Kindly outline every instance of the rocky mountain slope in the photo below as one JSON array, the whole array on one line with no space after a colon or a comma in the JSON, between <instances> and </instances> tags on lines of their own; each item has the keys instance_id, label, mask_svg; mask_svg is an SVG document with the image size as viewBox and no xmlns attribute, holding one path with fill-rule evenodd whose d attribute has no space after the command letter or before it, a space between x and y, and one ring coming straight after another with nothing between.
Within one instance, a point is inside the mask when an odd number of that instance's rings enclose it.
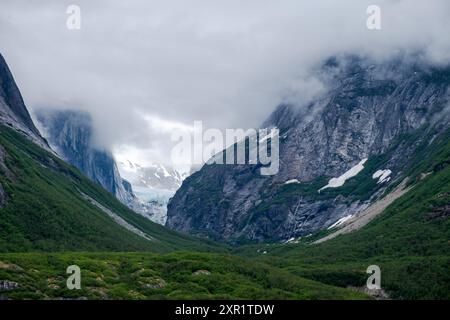
<instances>
[{"instance_id":1,"label":"rocky mountain slope","mask_svg":"<svg viewBox=\"0 0 450 320\"><path fill-rule=\"evenodd\" d=\"M373 264L378 265L382 273L382 289L392 299L450 299L450 128L430 143L426 139L418 147L420 151L413 156L413 165L405 170L410 179L402 196L395 191L388 194L399 197L380 213L374 217L369 217L379 208L373 208L361 215L361 219L349 220L328 230L320 231L313 235L285 243L269 244L256 244L236 248L236 253L246 257L252 257L283 268L303 277L330 284L345 287L364 288L367 278L366 268ZM384 207L387 196L373 205ZM372 221L360 229L359 224L368 218Z\"/></svg>"},{"instance_id":2,"label":"rocky mountain slope","mask_svg":"<svg viewBox=\"0 0 450 320\"><path fill-rule=\"evenodd\" d=\"M171 167L156 163L144 166L126 159L118 160L118 165L121 176L127 179L132 187L134 193L139 200L138 207L133 209L143 213L143 208L148 207L147 211L152 215L148 217L155 222L165 225L167 214L167 205L169 201L189 173L180 171Z\"/></svg>"},{"instance_id":3,"label":"rocky mountain slope","mask_svg":"<svg viewBox=\"0 0 450 320\"><path fill-rule=\"evenodd\" d=\"M0 122L22 132L35 142L48 149L48 143L43 139L38 130L35 126L25 105L23 99L6 62L0 53Z\"/></svg>"},{"instance_id":4,"label":"rocky mountain slope","mask_svg":"<svg viewBox=\"0 0 450 320\"><path fill-rule=\"evenodd\" d=\"M289 207L300 198L325 203L331 199L366 202L383 197L382 193L390 195L405 183L406 190L363 228L334 237L326 237L352 224L352 219L345 220L345 216L329 224L330 229L284 243L247 245L231 249L224 248L204 239L200 240L168 230L131 211L105 190L51 152L33 141L41 135L33 136L0 120L0 299L211 299L360 299L368 297L361 293L367 281L367 265L378 264L382 271L382 289L390 298L423 299L449 299L450 233L450 130L448 126L448 115L442 106L447 94L439 91L450 82L449 71L420 69L423 73L416 82L430 87L433 98L423 93L420 106L433 104L435 110L424 112L424 123L404 130L378 154L368 153L364 159L357 158L330 179L331 175L303 182L299 172L281 185L281 192L270 198L270 193L259 195L268 197L269 209ZM192 197L201 213L203 204L211 197L211 208L221 200L217 198L225 187L217 176L206 179L205 172L216 173L223 167L210 165L186 180L181 191L193 195L194 187L206 192L203 198ZM223 171L227 179L237 179L235 189L241 192L252 179L259 178L257 167L248 167L254 171L244 171L245 166L235 166ZM63 270L70 264L79 265L84 271L82 290L68 290ZM291 107L281 107L273 117L283 129L282 136L292 127L292 115L299 112ZM409 117L420 110L412 111L397 102ZM239 179L231 174L238 169L247 174ZM147 252L167 252L174 250L185 250L164 255ZM275 176L264 178L276 187ZM147 251L141 253L129 252L119 253L110 251ZM222 254L195 251L227 252ZM7 104L1 96L0 103Z\"/></svg>"},{"instance_id":5,"label":"rocky mountain slope","mask_svg":"<svg viewBox=\"0 0 450 320\"><path fill-rule=\"evenodd\" d=\"M36 115L37 119L43 128L43 132L53 149L68 162L76 167L92 180L102 186L118 198L122 202L126 204L132 200L134 196L125 187L113 157L109 152L92 147L93 131L92 119L88 113L79 111L65 110L37 110Z\"/></svg>"},{"instance_id":6,"label":"rocky mountain slope","mask_svg":"<svg viewBox=\"0 0 450 320\"><path fill-rule=\"evenodd\" d=\"M169 204L167 226L176 230L207 235L213 238L235 243L250 241L283 241L307 235L329 227L343 219L356 215L399 183L406 177L407 168L413 165L412 159L421 151L417 147L425 142L431 143L449 127L448 113L450 69L433 67L419 63L415 64L399 60L381 64L353 57L348 57L341 59L330 59L316 72L327 86L327 91L306 106L280 105L263 126L268 127L274 126L280 128L280 172L272 176L261 176L256 165L206 165L198 172L187 178Z\"/></svg>"},{"instance_id":7,"label":"rocky mountain slope","mask_svg":"<svg viewBox=\"0 0 450 320\"><path fill-rule=\"evenodd\" d=\"M97 148L93 143L94 128L92 123L92 119L89 113L75 110L37 110L36 116L44 134L52 147L63 159L76 167L92 180L100 185L111 193L124 204L149 219L160 224L164 224L166 215L166 203L161 203L142 200L135 195L131 183L121 177L118 167L111 152Z\"/></svg>"},{"instance_id":8,"label":"rocky mountain slope","mask_svg":"<svg viewBox=\"0 0 450 320\"><path fill-rule=\"evenodd\" d=\"M2 85L0 100L2 116L0 120L0 252L53 251L145 251L164 252L189 248L206 249L210 246L202 241L178 234L152 222L127 208L107 191L86 177L77 169L65 162L51 151L30 118L16 85L2 58L0 81Z\"/></svg>"}]
</instances>

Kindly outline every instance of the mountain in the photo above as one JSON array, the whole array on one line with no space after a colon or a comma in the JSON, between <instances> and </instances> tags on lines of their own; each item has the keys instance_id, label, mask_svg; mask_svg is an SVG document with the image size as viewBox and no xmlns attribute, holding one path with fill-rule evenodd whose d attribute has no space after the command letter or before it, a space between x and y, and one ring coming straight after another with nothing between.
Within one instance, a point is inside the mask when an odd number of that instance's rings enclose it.
<instances>
[{"instance_id":1,"label":"mountain","mask_svg":"<svg viewBox=\"0 0 450 320\"><path fill-rule=\"evenodd\" d=\"M328 102L323 110L302 125L301 109L282 105L267 122L268 126L275 124L282 129L282 160L295 161L284 148L301 148L293 141L287 144L289 135L294 135L298 126L312 130L318 122L335 117L338 124L347 117L354 122L353 108L359 109L366 122L364 139L353 133L355 139L344 148L338 148L341 154L354 155L354 159L332 174L305 182L307 174L300 171L288 175L280 165L282 186L276 184L277 176L263 176L282 197L273 198L271 193L259 188L255 192L263 191L261 202L271 204L264 212L268 213L275 208L283 214L283 203L288 207L301 197L307 206L314 202L328 203L332 198L337 204L346 198L351 202L366 202L366 208L348 219L344 216L321 227L313 234L280 243L257 243L231 248L169 230L148 220L126 207L109 192L52 152L40 134L23 122L1 93L0 104L8 116L0 118L0 299L291 299L367 299L367 266L377 264L382 271L382 289L375 292L377 298L416 299L449 299L450 233L450 130L448 126L448 88L450 73L447 69L425 69L421 67L409 74L413 83L401 85L406 79L398 82L399 97L396 103L392 101L393 94L378 97L376 105L364 106L370 95L356 92L352 100L362 102L344 112L336 104ZM222 189L230 196L230 185L220 185L237 177L233 175L237 169L244 175L233 186L237 193L252 185L252 180L261 179L256 166L246 172L243 166L222 166L208 165L186 179L178 193L187 194L202 214L204 203L213 208ZM63 270L72 263L82 267L83 284L81 290L68 290ZM335 124L327 134L298 139L303 143L326 136L327 148L333 153L345 128ZM385 126L370 122L372 113L388 113L384 118ZM396 127L394 138L368 139L373 131L384 136ZM375 207L381 213L362 224ZM352 78L345 69L346 74L337 73L343 80ZM359 154L352 150L357 147L370 150ZM133 190L126 181L122 184L128 193ZM357 68L355 75L365 72L372 69ZM195 189L206 194L196 199ZM392 107L387 111L381 108L385 102ZM357 144L372 140L371 147ZM386 205L380 205L395 195L395 199ZM250 218L248 225L258 230ZM0 83L5 83L4 75L0 74ZM335 114L323 112L331 107ZM334 165L322 171L332 172ZM349 130L359 130L355 123ZM338 99L339 93L334 91L334 100ZM321 112L329 116L318 117ZM341 95L351 94L342 90ZM223 179L216 172L224 173Z\"/></svg>"},{"instance_id":2,"label":"mountain","mask_svg":"<svg viewBox=\"0 0 450 320\"><path fill-rule=\"evenodd\" d=\"M367 279L366 269L370 265L379 265L382 275L381 287L390 299L450 299L450 142L450 128L430 143L426 138L418 148L419 152L413 157L413 164L407 171L410 181L406 192L365 225L355 225L367 216L363 214L352 222L345 222L340 226L318 232L310 236L286 243L270 244L258 244L236 248L234 253L281 267L297 275L335 286L359 288L364 287ZM386 197L373 206L378 207ZM430 131L431 135L437 132Z\"/></svg>"},{"instance_id":3,"label":"mountain","mask_svg":"<svg viewBox=\"0 0 450 320\"><path fill-rule=\"evenodd\" d=\"M366 295L343 288L327 285L299 277L277 268L221 253L226 252L226 248L204 239L198 239L171 231L133 212L120 202L109 192L63 160L51 151L29 117L29 128L20 118L2 92L0 103L2 107L2 116L0 124L0 299L159 299L163 298L182 299L229 299L233 298L300 299L338 298L343 299L367 299ZM66 278L61 272L74 263L83 269L83 287L79 290L69 290L66 285ZM5 83L4 74L0 74L0 83ZM125 182L124 189L131 191L130 185ZM64 133L76 133L65 127ZM67 141L69 149L76 146ZM21 96L17 90L13 95ZM95 169L92 174L100 174ZM162 254L181 250L186 251Z\"/></svg>"},{"instance_id":4,"label":"mountain","mask_svg":"<svg viewBox=\"0 0 450 320\"><path fill-rule=\"evenodd\" d=\"M84 299L258 299L368 299L364 294L302 278L275 267L229 255L226 248L205 239L198 239L171 231L133 212L117 200L113 195L52 153L40 147L21 133L0 123L0 184L2 197L0 203L0 299ZM66 267L75 264L82 269L82 284L81 290L69 290L66 285Z\"/></svg>"},{"instance_id":5,"label":"mountain","mask_svg":"<svg viewBox=\"0 0 450 320\"><path fill-rule=\"evenodd\" d=\"M72 166L66 163L51 150L34 125L24 105L19 91L2 57L0 80L2 87L0 98L1 111L0 126L0 252L53 251L142 251L167 252L172 250L189 249L208 250L215 245L176 233L154 223L129 209L98 184L93 182Z\"/></svg>"},{"instance_id":6,"label":"mountain","mask_svg":"<svg viewBox=\"0 0 450 320\"><path fill-rule=\"evenodd\" d=\"M159 203L154 201L144 200L136 197L131 183L121 177L118 167L112 153L106 150L95 147L93 143L94 128L90 114L86 112L75 110L37 110L36 116L44 134L52 147L63 159L76 167L92 180L100 185L112 194L123 203L136 212L157 223L164 224L166 215L166 204Z\"/></svg>"},{"instance_id":7,"label":"mountain","mask_svg":"<svg viewBox=\"0 0 450 320\"><path fill-rule=\"evenodd\" d=\"M183 180L190 174L165 165L156 163L144 166L126 159L120 159L118 163L120 174L129 181L138 200L137 204L129 206L134 210L143 214L150 213L148 217L153 221L164 225L167 217L167 205L169 200L180 186Z\"/></svg>"},{"instance_id":8,"label":"mountain","mask_svg":"<svg viewBox=\"0 0 450 320\"><path fill-rule=\"evenodd\" d=\"M92 147L93 131L92 119L88 113L80 111L66 110L37 110L36 115L37 119L43 128L43 131L52 148L68 162L76 167L92 180L96 182L114 195L122 202L126 204L131 201L134 197L131 190L127 190L121 178L112 154L106 150L102 150Z\"/></svg>"},{"instance_id":9,"label":"mountain","mask_svg":"<svg viewBox=\"0 0 450 320\"><path fill-rule=\"evenodd\" d=\"M272 176L260 176L258 165L224 165L210 164L186 179L168 205L167 226L175 230L206 235L214 239L236 243L252 241L285 241L308 235L341 224L346 220L357 216L371 205L401 185L424 145L432 144L440 138L449 127L448 108L449 98L450 68L431 66L419 63L410 63L399 59L386 63L378 63L355 57L329 59L317 72L328 90L304 107L287 104L279 106L262 126L280 128L280 172Z\"/></svg>"},{"instance_id":10,"label":"mountain","mask_svg":"<svg viewBox=\"0 0 450 320\"><path fill-rule=\"evenodd\" d=\"M119 161L119 170L124 177L132 183L134 187L138 187L155 189L171 191L175 192L181 185L182 181L186 178L188 174L162 164L157 164L157 163L145 166L133 162L129 160L122 161Z\"/></svg>"},{"instance_id":11,"label":"mountain","mask_svg":"<svg viewBox=\"0 0 450 320\"><path fill-rule=\"evenodd\" d=\"M49 148L47 142L43 139L38 130L35 126L25 105L23 99L6 62L0 53L0 122L15 129L20 131L35 142L45 148Z\"/></svg>"},{"instance_id":12,"label":"mountain","mask_svg":"<svg viewBox=\"0 0 450 320\"><path fill-rule=\"evenodd\" d=\"M39 146L20 133L0 123L0 186L2 197L0 212L0 247L2 252L16 251L142 251L165 252L178 249L203 249L211 246L203 241L180 235L154 223L129 209L103 188L86 177L75 168L61 160L60 158Z\"/></svg>"}]
</instances>

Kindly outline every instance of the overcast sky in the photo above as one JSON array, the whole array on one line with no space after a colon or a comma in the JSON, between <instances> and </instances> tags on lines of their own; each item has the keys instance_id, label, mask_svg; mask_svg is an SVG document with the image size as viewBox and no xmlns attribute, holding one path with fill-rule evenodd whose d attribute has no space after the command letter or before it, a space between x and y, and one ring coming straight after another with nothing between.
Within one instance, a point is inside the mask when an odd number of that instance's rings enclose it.
<instances>
[{"instance_id":1,"label":"overcast sky","mask_svg":"<svg viewBox=\"0 0 450 320\"><path fill-rule=\"evenodd\" d=\"M0 0L0 50L10 66L30 110L41 108L64 108L86 110L93 115L96 128L96 143L143 164L166 159L171 128L192 126L194 120L202 120L207 127L230 128L258 127L279 103L285 100L301 103L320 89L320 85L310 74L310 69L329 56L342 53L364 54L380 59L387 58L401 51L411 52L422 51L427 59L436 63L450 62L450 1L397 0L375 1L356 0L352 1L250 0L94 0L62 1ZM66 9L71 3L81 7L81 30L68 30L66 26ZM366 26L366 8L374 3L381 8L381 30L368 30Z\"/></svg>"}]
</instances>

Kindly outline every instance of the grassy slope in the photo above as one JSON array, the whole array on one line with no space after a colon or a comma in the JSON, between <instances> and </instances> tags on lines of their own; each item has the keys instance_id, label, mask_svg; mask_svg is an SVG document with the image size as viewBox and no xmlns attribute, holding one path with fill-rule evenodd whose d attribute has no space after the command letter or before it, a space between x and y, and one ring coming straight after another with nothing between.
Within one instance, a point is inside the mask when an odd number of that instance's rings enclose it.
<instances>
[{"instance_id":1,"label":"grassy slope","mask_svg":"<svg viewBox=\"0 0 450 320\"><path fill-rule=\"evenodd\" d=\"M176 250L206 251L225 252L226 248L211 242L176 233L153 223L129 210L108 193L85 177L77 170L29 141L20 134L4 126L0 126L0 144L6 152L5 162L7 169L0 169L0 183L8 194L7 205L0 209L0 253L0 279L19 283L20 289L0 292L0 296L15 299L33 298L37 299L71 297L134 299L181 298L270 298L303 299L335 298L348 299L366 297L358 293L305 279L276 268L217 253L183 253L159 254ZM147 241L116 224L104 213L83 199L78 190L92 197L138 228L154 237L157 241ZM71 291L65 288L66 267L74 263L82 268L82 290ZM146 284L158 283L162 278L166 284L165 288L154 289L146 288ZM192 272L200 269L208 269L212 274L207 276L193 276ZM114 253L110 251L150 251L155 253ZM108 251L108 253L87 253L78 251ZM47 253L50 251L67 251L58 253Z\"/></svg>"},{"instance_id":2,"label":"grassy slope","mask_svg":"<svg viewBox=\"0 0 450 320\"><path fill-rule=\"evenodd\" d=\"M144 253L64 253L44 254L30 253L22 254L16 253L0 254L0 279L9 279L20 283L20 289L0 293L5 297L15 299L51 299L60 298L117 299L364 299L368 297L357 292L336 287L301 278L284 270L236 257L209 253L187 253L179 252L164 255ZM74 264L81 268L81 290L67 290L66 281L68 276L65 272L67 267ZM208 270L210 275L193 275L197 270ZM148 287L153 285L157 288Z\"/></svg>"},{"instance_id":3,"label":"grassy slope","mask_svg":"<svg viewBox=\"0 0 450 320\"><path fill-rule=\"evenodd\" d=\"M450 141L448 133L428 148L424 147L408 173L416 180L422 172L433 172L417 183L413 190L395 202L384 213L358 232L341 236L320 245L310 245L305 242L295 245L263 245L242 247L236 250L238 254L257 258L251 261L230 256L206 253L173 253L166 255L130 253L58 253L52 254L24 253L0 254L0 278L19 282L22 289L1 293L10 298L49 298L79 296L91 298L353 298L364 297L350 290L338 289L332 286L363 286L367 277L365 270L370 264L378 264L382 271L382 285L395 298L450 298L450 218L444 209L450 202ZM102 189L85 178L75 169L31 143L12 130L0 126L0 143L8 154L6 162L14 177L7 178L4 171L0 176L0 182L9 194L8 205L0 210L0 251L121 251L144 251L165 252L178 249L199 250L226 250L211 243L203 244L198 240L169 231L133 213ZM77 189L89 195L119 214L130 223L149 233L160 241L152 243L142 239L117 225L106 215L82 199ZM81 265L85 288L80 291L64 290L65 268L71 264ZM167 285L161 289L146 289L145 283L157 282L163 278ZM205 268L213 273L209 276L193 276L192 271ZM255 250L263 247L268 252L265 256ZM52 284L57 284L61 289L52 289ZM322 282L309 281L304 278Z\"/></svg>"},{"instance_id":4,"label":"grassy slope","mask_svg":"<svg viewBox=\"0 0 450 320\"><path fill-rule=\"evenodd\" d=\"M307 244L316 237L307 238L299 244L255 246L244 247L236 250L240 255L259 257L258 259L283 268L296 274L327 283L340 286L363 286L368 276L365 271L370 264L378 264L382 269L382 286L389 291L394 298L431 298L450 299L450 217L449 212L450 194L450 141L448 132L432 145L421 148L408 173L417 183L414 188L387 208L385 212L359 231L338 237L318 245ZM420 172L430 172L428 176L417 182ZM256 251L263 248L267 251L267 255L262 256Z\"/></svg>"},{"instance_id":5,"label":"grassy slope","mask_svg":"<svg viewBox=\"0 0 450 320\"><path fill-rule=\"evenodd\" d=\"M176 249L209 250L223 250L220 246L171 231L146 219L130 210L102 188L85 177L76 169L29 141L24 136L0 124L0 144L6 151L5 162L8 172L0 172L0 183L8 194L7 206L0 208L0 252L39 251L141 251L166 252ZM155 238L152 242L145 240L115 223L112 219L100 210L83 199L79 190L95 199L133 225Z\"/></svg>"}]
</instances>

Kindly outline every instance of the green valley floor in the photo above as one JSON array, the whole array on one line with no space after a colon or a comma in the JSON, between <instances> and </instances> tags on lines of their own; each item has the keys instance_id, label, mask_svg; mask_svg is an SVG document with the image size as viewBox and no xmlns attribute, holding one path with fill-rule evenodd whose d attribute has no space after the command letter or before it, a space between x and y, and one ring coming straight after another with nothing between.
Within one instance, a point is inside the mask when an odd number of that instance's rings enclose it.
<instances>
[{"instance_id":1,"label":"green valley floor","mask_svg":"<svg viewBox=\"0 0 450 320\"><path fill-rule=\"evenodd\" d=\"M127 253L24 253L0 254L0 297L14 299L368 299L369 297L356 291L329 285L300 277L284 270L261 263L232 256L207 253L179 253L165 254ZM69 265L78 265L81 271L81 289L68 290L66 283L69 276L65 271ZM6 285L11 289L1 291ZM6 283L4 279L10 279Z\"/></svg>"}]
</instances>

